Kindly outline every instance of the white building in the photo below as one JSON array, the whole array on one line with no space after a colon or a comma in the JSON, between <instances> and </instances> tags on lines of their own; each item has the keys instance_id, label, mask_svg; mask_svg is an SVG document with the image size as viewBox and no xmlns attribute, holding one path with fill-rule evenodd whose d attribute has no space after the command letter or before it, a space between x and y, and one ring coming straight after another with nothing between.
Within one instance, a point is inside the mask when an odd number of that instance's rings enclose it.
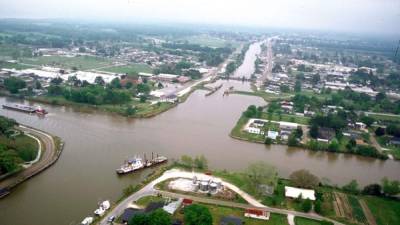
<instances>
[{"instance_id":1,"label":"white building","mask_svg":"<svg viewBox=\"0 0 400 225\"><path fill-rule=\"evenodd\" d=\"M316 200L315 193L315 191L310 189L305 189L297 188L293 187L285 186L285 197L294 198L298 198L300 195L302 199L309 199L313 201Z\"/></svg>"}]
</instances>

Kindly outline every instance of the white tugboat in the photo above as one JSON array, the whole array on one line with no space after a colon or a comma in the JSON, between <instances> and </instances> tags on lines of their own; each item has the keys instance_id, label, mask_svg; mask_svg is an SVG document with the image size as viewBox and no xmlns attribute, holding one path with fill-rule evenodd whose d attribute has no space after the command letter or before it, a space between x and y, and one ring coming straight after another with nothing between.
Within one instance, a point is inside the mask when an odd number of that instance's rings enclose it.
<instances>
[{"instance_id":1,"label":"white tugboat","mask_svg":"<svg viewBox=\"0 0 400 225\"><path fill-rule=\"evenodd\" d=\"M137 170L139 170L145 167L145 164L143 163L143 159L138 157L135 157L135 158L128 160L118 169L115 171L119 174L124 174L136 171Z\"/></svg>"}]
</instances>

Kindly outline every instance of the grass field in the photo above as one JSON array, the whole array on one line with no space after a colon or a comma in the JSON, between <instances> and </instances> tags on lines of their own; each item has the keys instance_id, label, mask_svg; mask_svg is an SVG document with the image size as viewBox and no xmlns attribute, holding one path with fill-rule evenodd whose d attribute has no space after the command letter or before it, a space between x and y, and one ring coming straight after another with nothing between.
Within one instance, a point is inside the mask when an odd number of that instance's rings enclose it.
<instances>
[{"instance_id":1,"label":"grass field","mask_svg":"<svg viewBox=\"0 0 400 225\"><path fill-rule=\"evenodd\" d=\"M380 120L390 122L400 122L400 115L390 115L374 114L368 114L368 116L373 118L377 120Z\"/></svg>"},{"instance_id":2,"label":"grass field","mask_svg":"<svg viewBox=\"0 0 400 225\"><path fill-rule=\"evenodd\" d=\"M133 74L141 72L150 73L152 73L152 70L148 65L144 64L131 64L133 65L129 65L110 67L102 69L101 70L103 71L117 73L125 74L125 73L129 74Z\"/></svg>"},{"instance_id":3,"label":"grass field","mask_svg":"<svg viewBox=\"0 0 400 225\"><path fill-rule=\"evenodd\" d=\"M389 225L400 224L400 201L393 200L375 197L369 196L364 198L364 199L367 203L368 207L371 211L376 220L377 224L380 225Z\"/></svg>"},{"instance_id":4,"label":"grass field","mask_svg":"<svg viewBox=\"0 0 400 225\"><path fill-rule=\"evenodd\" d=\"M136 201L136 204L143 207L146 207L149 203L154 202L164 202L165 200L164 198L155 196L146 196L141 198Z\"/></svg>"},{"instance_id":5,"label":"grass field","mask_svg":"<svg viewBox=\"0 0 400 225\"><path fill-rule=\"evenodd\" d=\"M192 44L196 44L210 47L215 48L221 47L225 47L226 45L230 44L234 47L240 46L238 42L233 42L218 38L207 35L196 35L194 36L190 36L185 38L184 40L185 40Z\"/></svg>"},{"instance_id":6,"label":"grass field","mask_svg":"<svg viewBox=\"0 0 400 225\"><path fill-rule=\"evenodd\" d=\"M262 98L267 102L273 100L282 99L280 100L288 99L293 96L293 95L285 93L278 95L273 94L260 91L253 92L247 91L234 91L233 94L248 95L253 96L257 96Z\"/></svg>"},{"instance_id":7,"label":"grass field","mask_svg":"<svg viewBox=\"0 0 400 225\"><path fill-rule=\"evenodd\" d=\"M8 138L4 136L0 136L0 144L4 144L10 148L15 149L18 155L22 160L26 161L30 161L36 158L38 150L38 144L36 140L32 138L22 134L18 135L13 138Z\"/></svg>"},{"instance_id":8,"label":"grass field","mask_svg":"<svg viewBox=\"0 0 400 225\"><path fill-rule=\"evenodd\" d=\"M366 218L360 204L358 200L355 196L349 195L348 194L348 199L351 207L352 209L353 217L359 222L364 223L366 222Z\"/></svg>"},{"instance_id":9,"label":"grass field","mask_svg":"<svg viewBox=\"0 0 400 225\"><path fill-rule=\"evenodd\" d=\"M298 225L321 225L321 222L319 221L306 218L300 217L295 217L295 224Z\"/></svg>"},{"instance_id":10,"label":"grass field","mask_svg":"<svg viewBox=\"0 0 400 225\"><path fill-rule=\"evenodd\" d=\"M35 66L30 66L16 63L12 63L1 61L0 62L0 68L13 69L19 70L32 68Z\"/></svg>"},{"instance_id":11,"label":"grass field","mask_svg":"<svg viewBox=\"0 0 400 225\"><path fill-rule=\"evenodd\" d=\"M288 224L286 216L272 213L270 219L267 221L249 218L244 217L244 210L242 209L226 207L212 205L202 204L203 205L207 207L210 211L212 215L213 219L213 224L215 225L219 225L220 223L221 218L225 216L233 216L241 218L244 222L244 224L249 225L283 225Z\"/></svg>"},{"instance_id":12,"label":"grass field","mask_svg":"<svg viewBox=\"0 0 400 225\"><path fill-rule=\"evenodd\" d=\"M20 60L22 63L36 65L45 65L67 69L72 69L70 68L75 67L81 70L85 70L94 69L107 66L111 66L113 64L110 60L103 58L91 56L78 56L74 57L54 56L41 56L43 57L28 58L24 58Z\"/></svg>"}]
</instances>

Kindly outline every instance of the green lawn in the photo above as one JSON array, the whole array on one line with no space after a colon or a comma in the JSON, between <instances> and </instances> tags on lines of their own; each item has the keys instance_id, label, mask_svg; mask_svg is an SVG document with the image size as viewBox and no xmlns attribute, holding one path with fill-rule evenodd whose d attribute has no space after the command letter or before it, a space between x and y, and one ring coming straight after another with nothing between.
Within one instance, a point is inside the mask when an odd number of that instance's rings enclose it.
<instances>
[{"instance_id":1,"label":"green lawn","mask_svg":"<svg viewBox=\"0 0 400 225\"><path fill-rule=\"evenodd\" d=\"M282 99L280 100L288 99L293 96L293 95L286 93L282 93L278 95L273 94L264 92L262 91L257 91L253 92L251 91L234 91L233 94L248 95L253 96L257 96L262 98L267 102L268 102L272 100Z\"/></svg>"},{"instance_id":2,"label":"green lawn","mask_svg":"<svg viewBox=\"0 0 400 225\"><path fill-rule=\"evenodd\" d=\"M143 207L146 207L149 203L154 202L161 202L165 201L165 199L161 197L153 196L146 196L141 198L136 201L136 204Z\"/></svg>"},{"instance_id":3,"label":"green lawn","mask_svg":"<svg viewBox=\"0 0 400 225\"><path fill-rule=\"evenodd\" d=\"M379 225L389 225L400 224L400 201L393 200L375 197L369 196L364 198L365 202L366 201L368 206L376 220L378 224Z\"/></svg>"},{"instance_id":4,"label":"green lawn","mask_svg":"<svg viewBox=\"0 0 400 225\"><path fill-rule=\"evenodd\" d=\"M228 41L220 38L214 37L207 35L193 35L195 36L190 36L185 38L184 40L185 40L192 44L196 44L211 47L213 48L224 47L229 44L232 44L233 48L234 47L240 46L238 42Z\"/></svg>"},{"instance_id":5,"label":"green lawn","mask_svg":"<svg viewBox=\"0 0 400 225\"><path fill-rule=\"evenodd\" d=\"M390 122L400 122L400 115L382 115L372 114L368 114L368 116L373 118L377 120L380 120Z\"/></svg>"},{"instance_id":6,"label":"green lawn","mask_svg":"<svg viewBox=\"0 0 400 225\"><path fill-rule=\"evenodd\" d=\"M15 149L16 152L21 159L25 161L30 161L36 158L38 150L38 144L36 140L32 138L22 134L17 136L13 138L8 138L4 136L0 136L0 144L3 144L7 146L12 149Z\"/></svg>"},{"instance_id":7,"label":"green lawn","mask_svg":"<svg viewBox=\"0 0 400 225\"><path fill-rule=\"evenodd\" d=\"M225 207L212 205L202 204L203 205L207 207L210 211L212 215L213 219L213 224L215 225L219 225L220 223L221 218L225 216L233 216L242 218L242 219L246 225L283 225L288 224L287 221L287 217L283 215L277 214L272 213L269 220L265 221L266 220L261 220L250 218L248 218L244 217L244 209Z\"/></svg>"},{"instance_id":8,"label":"green lawn","mask_svg":"<svg viewBox=\"0 0 400 225\"><path fill-rule=\"evenodd\" d=\"M85 70L94 69L107 66L111 66L112 62L109 60L104 58L91 56L78 56L74 57L54 56L42 56L40 57L28 58L24 58L20 60L23 63L35 65L47 65L56 67L60 67L66 69L71 69L72 67L76 67L80 70Z\"/></svg>"},{"instance_id":9,"label":"green lawn","mask_svg":"<svg viewBox=\"0 0 400 225\"><path fill-rule=\"evenodd\" d=\"M295 224L298 225L321 225L321 222L319 221L306 218L300 217L295 217Z\"/></svg>"},{"instance_id":10,"label":"green lawn","mask_svg":"<svg viewBox=\"0 0 400 225\"><path fill-rule=\"evenodd\" d=\"M276 113L263 113L261 117L261 119L271 120L276 121L281 121L290 122L307 125L308 123L309 125L310 118L308 117L294 115L288 114L280 114L280 115Z\"/></svg>"},{"instance_id":11,"label":"green lawn","mask_svg":"<svg viewBox=\"0 0 400 225\"><path fill-rule=\"evenodd\" d=\"M152 73L152 70L148 65L144 64L132 64L130 65L118 66L101 69L103 71L117 73L121 73L125 74L125 73L129 74L133 74L141 72L150 73Z\"/></svg>"}]
</instances>

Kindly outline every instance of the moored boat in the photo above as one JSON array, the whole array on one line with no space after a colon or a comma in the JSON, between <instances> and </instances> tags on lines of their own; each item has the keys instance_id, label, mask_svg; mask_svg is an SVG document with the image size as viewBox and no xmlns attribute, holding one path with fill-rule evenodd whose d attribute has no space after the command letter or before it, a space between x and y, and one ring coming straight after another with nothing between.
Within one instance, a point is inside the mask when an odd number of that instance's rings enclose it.
<instances>
[{"instance_id":1,"label":"moored boat","mask_svg":"<svg viewBox=\"0 0 400 225\"><path fill-rule=\"evenodd\" d=\"M128 160L118 169L116 170L118 174L124 174L136 171L137 170L139 170L145 167L145 165L143 162L142 158L135 157L135 158Z\"/></svg>"}]
</instances>

